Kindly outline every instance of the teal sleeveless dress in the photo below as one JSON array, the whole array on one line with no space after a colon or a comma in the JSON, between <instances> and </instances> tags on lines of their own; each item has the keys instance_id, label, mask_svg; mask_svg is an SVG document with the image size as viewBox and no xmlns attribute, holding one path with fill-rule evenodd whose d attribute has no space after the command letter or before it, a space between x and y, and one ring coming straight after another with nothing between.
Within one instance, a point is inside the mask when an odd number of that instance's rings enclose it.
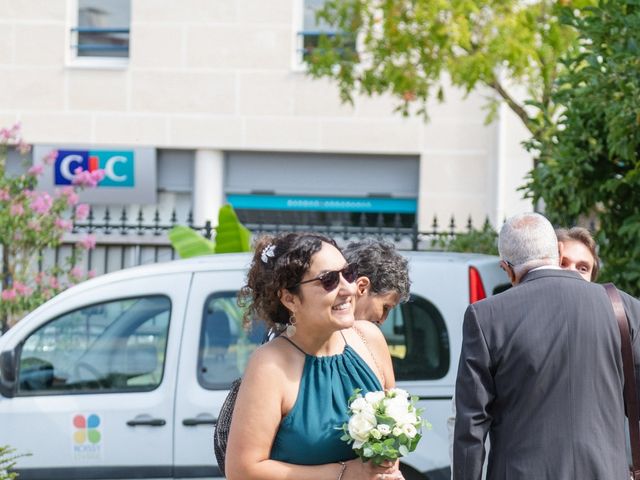
<instances>
[{"instance_id":1,"label":"teal sleeveless dress","mask_svg":"<svg viewBox=\"0 0 640 480\"><path fill-rule=\"evenodd\" d=\"M306 356L297 398L291 410L281 422L272 447L270 458L288 463L304 465L317 465L349 460L356 457L350 445L340 439L342 432L339 428L348 420L348 400L356 388L360 388L364 393L383 389L377 377L365 361L346 342L343 353L331 356L319 357L308 355L289 339L283 336Z\"/></svg>"}]
</instances>

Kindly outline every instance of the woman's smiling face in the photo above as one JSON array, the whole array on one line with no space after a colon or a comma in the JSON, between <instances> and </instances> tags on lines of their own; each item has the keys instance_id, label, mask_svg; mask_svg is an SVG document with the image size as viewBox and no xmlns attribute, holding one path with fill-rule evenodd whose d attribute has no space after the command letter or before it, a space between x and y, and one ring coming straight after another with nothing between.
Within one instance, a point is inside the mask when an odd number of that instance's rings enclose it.
<instances>
[{"instance_id":1,"label":"woman's smiling face","mask_svg":"<svg viewBox=\"0 0 640 480\"><path fill-rule=\"evenodd\" d=\"M299 285L297 295L298 300L295 315L299 326L307 325L311 328L329 328L336 330L352 327L354 320L354 311L356 287L355 282L349 283L340 273L338 285L332 291L327 291L319 280L313 281ZM323 242L321 249L312 256L310 266L300 281L312 280L327 272L341 270L346 267L347 263L340 251L336 247Z\"/></svg>"}]
</instances>

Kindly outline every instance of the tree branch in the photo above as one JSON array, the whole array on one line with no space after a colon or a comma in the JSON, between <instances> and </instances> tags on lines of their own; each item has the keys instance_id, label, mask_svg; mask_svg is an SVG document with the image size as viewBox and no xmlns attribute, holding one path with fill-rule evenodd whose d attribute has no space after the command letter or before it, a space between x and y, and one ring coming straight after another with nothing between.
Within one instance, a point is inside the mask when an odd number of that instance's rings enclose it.
<instances>
[{"instance_id":1,"label":"tree branch","mask_svg":"<svg viewBox=\"0 0 640 480\"><path fill-rule=\"evenodd\" d=\"M535 126L522 105L521 105L512 98L499 81L494 79L492 82L488 83L488 86L495 90L502 98L513 112L520 118L524 125L531 133L535 135Z\"/></svg>"}]
</instances>

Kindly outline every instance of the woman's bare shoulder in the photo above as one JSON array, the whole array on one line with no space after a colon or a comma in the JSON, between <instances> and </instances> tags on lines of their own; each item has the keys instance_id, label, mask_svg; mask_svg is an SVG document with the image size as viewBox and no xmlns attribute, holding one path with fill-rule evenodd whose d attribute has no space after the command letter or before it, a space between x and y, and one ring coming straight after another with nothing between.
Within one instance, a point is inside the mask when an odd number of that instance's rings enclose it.
<instances>
[{"instance_id":1,"label":"woman's bare shoulder","mask_svg":"<svg viewBox=\"0 0 640 480\"><path fill-rule=\"evenodd\" d=\"M289 370L296 364L296 355L292 355L291 349L280 339L276 338L262 345L255 350L250 358L245 371L245 377L250 377L254 375L267 376L271 379L281 378L288 375Z\"/></svg>"},{"instance_id":2,"label":"woman's bare shoulder","mask_svg":"<svg viewBox=\"0 0 640 480\"><path fill-rule=\"evenodd\" d=\"M372 322L365 320L357 320L354 324L354 328L357 329L367 342L370 342L377 346L381 345L386 345L386 341L382 332L378 326Z\"/></svg>"}]
</instances>

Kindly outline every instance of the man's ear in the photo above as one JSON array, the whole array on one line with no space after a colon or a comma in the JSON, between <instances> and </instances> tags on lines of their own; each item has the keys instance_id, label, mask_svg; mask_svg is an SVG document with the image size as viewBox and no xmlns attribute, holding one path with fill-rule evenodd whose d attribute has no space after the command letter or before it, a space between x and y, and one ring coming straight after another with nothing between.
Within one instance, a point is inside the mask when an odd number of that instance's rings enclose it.
<instances>
[{"instance_id":1,"label":"man's ear","mask_svg":"<svg viewBox=\"0 0 640 480\"><path fill-rule=\"evenodd\" d=\"M561 266L562 264L564 253L564 246L563 242L558 242L559 261L558 266Z\"/></svg>"},{"instance_id":2,"label":"man's ear","mask_svg":"<svg viewBox=\"0 0 640 480\"><path fill-rule=\"evenodd\" d=\"M291 292L287 289L281 289L278 296L279 296L281 302L284 306L290 312L295 314L297 310L298 297Z\"/></svg>"},{"instance_id":3,"label":"man's ear","mask_svg":"<svg viewBox=\"0 0 640 480\"><path fill-rule=\"evenodd\" d=\"M358 277L356 281L357 291L357 296L364 296L370 287L371 283L367 276L363 276L362 277Z\"/></svg>"},{"instance_id":4,"label":"man's ear","mask_svg":"<svg viewBox=\"0 0 640 480\"><path fill-rule=\"evenodd\" d=\"M514 271L504 260L500 260L500 266L505 272L508 276L509 280L512 284L513 285L515 285L516 280L516 276Z\"/></svg>"}]
</instances>

